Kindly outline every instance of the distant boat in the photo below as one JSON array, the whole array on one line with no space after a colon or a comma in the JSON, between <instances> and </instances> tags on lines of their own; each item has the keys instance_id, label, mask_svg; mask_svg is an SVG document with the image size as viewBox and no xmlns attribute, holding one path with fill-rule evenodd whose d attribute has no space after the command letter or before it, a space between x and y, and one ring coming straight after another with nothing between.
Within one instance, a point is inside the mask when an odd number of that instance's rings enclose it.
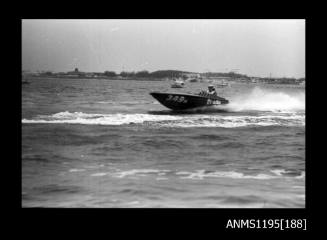
<instances>
[{"instance_id":1,"label":"distant boat","mask_svg":"<svg viewBox=\"0 0 327 240\"><path fill-rule=\"evenodd\" d=\"M191 82L195 82L199 81L195 78L188 80Z\"/></svg>"},{"instance_id":2,"label":"distant boat","mask_svg":"<svg viewBox=\"0 0 327 240\"><path fill-rule=\"evenodd\" d=\"M180 80L176 80L175 78L173 85L172 83L171 88L183 88L184 86L184 81Z\"/></svg>"},{"instance_id":3,"label":"distant boat","mask_svg":"<svg viewBox=\"0 0 327 240\"><path fill-rule=\"evenodd\" d=\"M230 86L229 83L224 80L220 82L215 85L219 88L222 88Z\"/></svg>"},{"instance_id":4,"label":"distant boat","mask_svg":"<svg viewBox=\"0 0 327 240\"><path fill-rule=\"evenodd\" d=\"M26 81L28 80L24 80L23 79L22 84L29 84L31 82Z\"/></svg>"}]
</instances>

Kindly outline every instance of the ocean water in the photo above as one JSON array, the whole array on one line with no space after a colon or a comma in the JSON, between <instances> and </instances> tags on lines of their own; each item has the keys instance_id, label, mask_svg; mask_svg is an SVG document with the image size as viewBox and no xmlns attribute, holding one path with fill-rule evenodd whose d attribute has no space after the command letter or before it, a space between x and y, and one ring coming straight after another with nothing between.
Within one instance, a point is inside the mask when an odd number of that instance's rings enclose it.
<instances>
[{"instance_id":1,"label":"ocean water","mask_svg":"<svg viewBox=\"0 0 327 240\"><path fill-rule=\"evenodd\" d=\"M149 95L149 91L197 92L207 88L207 83L187 83L184 89L171 89L169 81L106 80L102 79L43 79L37 78L29 80L30 84L22 85L22 207L43 207L168 208L305 208L305 89L301 86L233 83L229 88L219 90L220 94L230 100L230 105L199 109L182 113L174 113L160 104Z\"/></svg>"}]
</instances>

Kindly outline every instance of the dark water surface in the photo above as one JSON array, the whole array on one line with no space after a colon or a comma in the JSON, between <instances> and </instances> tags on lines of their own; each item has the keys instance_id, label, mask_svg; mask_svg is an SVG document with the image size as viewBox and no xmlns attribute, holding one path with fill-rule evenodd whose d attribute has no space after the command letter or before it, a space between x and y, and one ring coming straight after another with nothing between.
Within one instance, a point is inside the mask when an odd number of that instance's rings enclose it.
<instances>
[{"instance_id":1,"label":"dark water surface","mask_svg":"<svg viewBox=\"0 0 327 240\"><path fill-rule=\"evenodd\" d=\"M68 79L32 79L30 84L22 86L22 207L216 207L260 207L284 208L305 207L305 114L304 89L297 86L234 84L221 93L231 102L228 106L197 110L184 113L175 113L165 108L149 95L149 91L172 91L169 81L155 81ZM207 83L187 83L182 92L197 92L207 87Z\"/></svg>"}]
</instances>

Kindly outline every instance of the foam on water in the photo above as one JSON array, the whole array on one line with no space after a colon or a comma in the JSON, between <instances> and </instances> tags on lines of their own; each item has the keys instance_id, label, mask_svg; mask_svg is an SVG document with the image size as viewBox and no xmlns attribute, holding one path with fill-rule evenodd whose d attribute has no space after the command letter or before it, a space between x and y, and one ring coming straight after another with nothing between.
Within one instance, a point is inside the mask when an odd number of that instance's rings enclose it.
<instances>
[{"instance_id":1,"label":"foam on water","mask_svg":"<svg viewBox=\"0 0 327 240\"><path fill-rule=\"evenodd\" d=\"M276 170L271 170L271 172L279 176L282 176L282 174L288 172L286 170L282 169L274 169Z\"/></svg>"},{"instance_id":2,"label":"foam on water","mask_svg":"<svg viewBox=\"0 0 327 240\"><path fill-rule=\"evenodd\" d=\"M300 175L298 175L295 174L299 174L298 173L293 171L282 169L276 169L274 170L270 170L270 172L271 172L278 176L282 176L295 175L295 178L300 179L304 178L305 176L305 172L303 171L302 170Z\"/></svg>"},{"instance_id":3,"label":"foam on water","mask_svg":"<svg viewBox=\"0 0 327 240\"><path fill-rule=\"evenodd\" d=\"M91 176L99 177L107 175L109 173L93 173L95 174L91 174Z\"/></svg>"},{"instance_id":4,"label":"foam on water","mask_svg":"<svg viewBox=\"0 0 327 240\"><path fill-rule=\"evenodd\" d=\"M161 176L164 175L161 173L165 173L170 171L169 170L165 170L151 169L132 169L134 170L123 171L116 173L115 176L119 178L123 178L127 176L136 175L141 176L145 176L145 174L157 174Z\"/></svg>"},{"instance_id":5,"label":"foam on water","mask_svg":"<svg viewBox=\"0 0 327 240\"><path fill-rule=\"evenodd\" d=\"M110 174L111 176L119 178L132 177L144 177L148 176L153 175L155 176L157 180L167 180L167 177L162 177L168 173L169 173L169 176L176 176L182 179L195 179L202 180L205 178L222 178L243 179L247 179L266 180L271 179L290 178L301 179L305 177L305 172L302 171L300 175L294 176L282 175L281 172L286 173L287 171L282 169L277 172L272 170L273 174L263 173L259 173L255 175L247 175L243 173L234 171L209 171L204 169L192 171L176 171L157 169L131 169L133 170L119 171ZM98 173L91 176L102 176L107 175L103 173Z\"/></svg>"},{"instance_id":6,"label":"foam on water","mask_svg":"<svg viewBox=\"0 0 327 240\"><path fill-rule=\"evenodd\" d=\"M86 113L78 112L71 113L66 111L67 112L62 112L51 115L40 115L34 119L23 119L22 122L25 123L61 123L76 124L99 125L120 125L134 123L142 123L148 121L155 121L174 120L178 120L179 117L165 115L165 116L156 115L156 116L148 114L123 114L119 113L115 114L90 114Z\"/></svg>"},{"instance_id":7,"label":"foam on water","mask_svg":"<svg viewBox=\"0 0 327 240\"><path fill-rule=\"evenodd\" d=\"M216 114L192 114L170 115L166 114L162 115L154 114L124 114L120 113L114 114L91 114L79 112L69 113L71 112L62 112L51 115L40 115L33 119L23 119L22 123L40 123L73 124L98 125L114 125L137 124L146 124L155 126L172 127L217 127L230 128L252 126L305 126L305 115L302 113L286 113L280 112L267 114L249 115L239 115L235 116Z\"/></svg>"},{"instance_id":8,"label":"foam on water","mask_svg":"<svg viewBox=\"0 0 327 240\"><path fill-rule=\"evenodd\" d=\"M277 178L276 176L265 174L249 175L245 175L242 173L232 171L228 171L224 172L225 171L219 171L209 172L205 170L198 170L194 172L178 172L175 174L180 175L186 175L185 177L181 177L181 178L186 179L196 179L213 178L221 177L237 179L270 179Z\"/></svg>"},{"instance_id":9,"label":"foam on water","mask_svg":"<svg viewBox=\"0 0 327 240\"><path fill-rule=\"evenodd\" d=\"M85 169L70 169L69 172L81 172L85 171Z\"/></svg>"},{"instance_id":10,"label":"foam on water","mask_svg":"<svg viewBox=\"0 0 327 240\"><path fill-rule=\"evenodd\" d=\"M253 126L305 126L305 118L303 115L291 114L277 114L279 115L274 115L252 116L248 115L242 116L231 116L209 115L195 115L184 117L179 121L167 121L158 123L162 126L179 127L214 127L231 128Z\"/></svg>"}]
</instances>

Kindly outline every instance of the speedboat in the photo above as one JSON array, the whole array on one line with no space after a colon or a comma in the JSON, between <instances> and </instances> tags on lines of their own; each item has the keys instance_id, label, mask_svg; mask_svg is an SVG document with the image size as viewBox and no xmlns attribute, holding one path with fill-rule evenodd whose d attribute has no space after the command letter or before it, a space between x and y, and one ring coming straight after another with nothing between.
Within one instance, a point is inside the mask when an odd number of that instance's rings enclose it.
<instances>
[{"instance_id":1,"label":"speedboat","mask_svg":"<svg viewBox=\"0 0 327 240\"><path fill-rule=\"evenodd\" d=\"M171 88L183 88L184 86L184 82L182 81L175 81L171 86Z\"/></svg>"},{"instance_id":2,"label":"speedboat","mask_svg":"<svg viewBox=\"0 0 327 240\"><path fill-rule=\"evenodd\" d=\"M227 99L220 97L216 95L212 95L203 91L198 94L171 93L155 92L151 92L150 95L151 95L159 102L166 107L171 109L174 110L185 110L190 109L207 106L222 105L230 103Z\"/></svg>"},{"instance_id":3,"label":"speedboat","mask_svg":"<svg viewBox=\"0 0 327 240\"><path fill-rule=\"evenodd\" d=\"M229 83L223 80L223 81L220 82L216 84L217 88L222 88L230 86L229 85Z\"/></svg>"}]
</instances>

